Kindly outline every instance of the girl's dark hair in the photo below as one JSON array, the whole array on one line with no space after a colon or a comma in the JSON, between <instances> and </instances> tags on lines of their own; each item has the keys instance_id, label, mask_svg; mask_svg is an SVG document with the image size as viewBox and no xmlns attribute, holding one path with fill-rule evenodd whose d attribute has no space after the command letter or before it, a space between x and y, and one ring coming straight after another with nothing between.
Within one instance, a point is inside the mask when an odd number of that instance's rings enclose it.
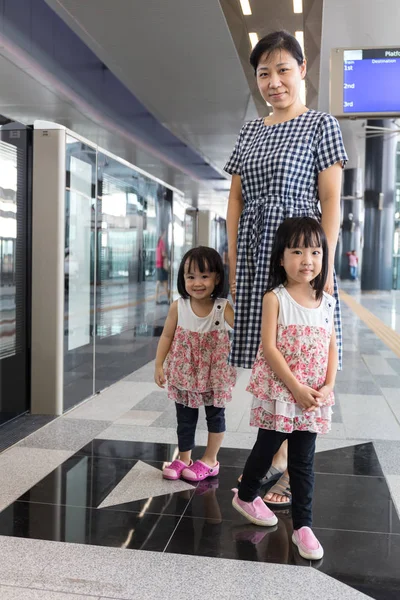
<instances>
[{"instance_id":1,"label":"girl's dark hair","mask_svg":"<svg viewBox=\"0 0 400 600\"><path fill-rule=\"evenodd\" d=\"M271 254L270 268L267 288L266 292L270 292L279 286L285 284L287 280L286 272L281 264L282 259L286 248L311 247L321 247L323 252L322 261L322 268L320 273L316 278L311 281L311 286L315 290L317 299L322 298L323 292L326 282L328 271L328 246L326 236L320 224L316 219L309 217L301 217L297 218L288 218L280 225L276 233Z\"/></svg>"},{"instance_id":2,"label":"girl's dark hair","mask_svg":"<svg viewBox=\"0 0 400 600\"><path fill-rule=\"evenodd\" d=\"M290 53L300 66L304 63L304 55L301 47L296 38L285 30L281 30L269 34L259 40L259 41L253 49L250 57L250 61L255 73L261 58L266 52L268 57L276 50L285 50Z\"/></svg>"},{"instance_id":3,"label":"girl's dark hair","mask_svg":"<svg viewBox=\"0 0 400 600\"><path fill-rule=\"evenodd\" d=\"M185 265L188 261L188 269L189 271L194 264L202 274L207 270L218 275L219 276L219 280L214 289L211 297L215 298L219 297L223 293L225 276L223 263L220 254L214 249L203 246L199 246L188 251L183 257L179 267L177 285L178 291L181 297L187 299L190 295L186 292L184 275Z\"/></svg>"}]
</instances>

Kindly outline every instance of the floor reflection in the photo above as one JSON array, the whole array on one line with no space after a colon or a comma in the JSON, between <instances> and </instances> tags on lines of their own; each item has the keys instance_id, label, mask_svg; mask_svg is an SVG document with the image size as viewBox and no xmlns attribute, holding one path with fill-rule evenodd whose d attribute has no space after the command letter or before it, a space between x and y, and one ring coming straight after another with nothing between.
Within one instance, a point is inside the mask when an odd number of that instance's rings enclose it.
<instances>
[{"instance_id":1,"label":"floor reflection","mask_svg":"<svg viewBox=\"0 0 400 600\"><path fill-rule=\"evenodd\" d=\"M277 511L278 524L270 529L249 525L232 507L232 488L242 470L247 451L223 448L219 456L222 467L219 476L182 491L173 492L176 482L166 482L161 478L162 466L176 455L176 445L95 440L56 469L0 514L0 535L4 535L173 553L314 567L377 599L398 598L400 593L398 566L400 562L400 522L371 442L341 449L318 453L316 457L316 484L314 508L314 529L325 549L325 557L317 563L303 560L291 542L292 526L290 510ZM171 493L154 494L144 493L143 478L132 485L132 501L102 509L97 508L110 493L140 461L158 470L160 479ZM198 447L194 456L199 456L204 449Z\"/></svg>"}]
</instances>

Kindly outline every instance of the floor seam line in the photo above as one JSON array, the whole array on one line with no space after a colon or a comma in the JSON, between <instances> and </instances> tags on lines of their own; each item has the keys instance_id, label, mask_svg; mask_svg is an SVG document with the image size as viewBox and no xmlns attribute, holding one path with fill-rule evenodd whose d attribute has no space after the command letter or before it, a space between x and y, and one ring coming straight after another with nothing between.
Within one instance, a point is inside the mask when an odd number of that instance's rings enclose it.
<instances>
[{"instance_id":1,"label":"floor seam line","mask_svg":"<svg viewBox=\"0 0 400 600\"><path fill-rule=\"evenodd\" d=\"M187 510L190 503L192 502L196 489L194 489L192 494L183 512L180 517L178 522L166 544L161 554L165 553L165 552L169 545L181 521Z\"/></svg>"}]
</instances>

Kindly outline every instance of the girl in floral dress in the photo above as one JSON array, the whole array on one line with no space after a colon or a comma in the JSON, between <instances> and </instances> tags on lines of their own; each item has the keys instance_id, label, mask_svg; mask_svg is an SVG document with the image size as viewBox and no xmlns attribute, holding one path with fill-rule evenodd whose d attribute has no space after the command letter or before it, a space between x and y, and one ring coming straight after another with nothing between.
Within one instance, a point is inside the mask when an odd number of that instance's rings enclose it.
<instances>
[{"instance_id":1,"label":"girl in floral dress","mask_svg":"<svg viewBox=\"0 0 400 600\"><path fill-rule=\"evenodd\" d=\"M239 490L235 490L233 506L252 523L269 526L277 523L276 517L259 496L260 482L271 465L273 457L284 440L288 439L288 464L292 493L293 541L302 557L310 560L323 558L323 549L312 531L312 501L314 481L313 463L317 433L327 433L330 429L334 387L338 358L334 326L335 299L324 291L328 270L328 245L323 229L316 219L309 217L298 217L285 220L279 227L273 244L267 290L263 298L261 342L253 368L248 389L254 396L250 424L259 428L257 440L247 461Z\"/></svg>"},{"instance_id":2,"label":"girl in floral dress","mask_svg":"<svg viewBox=\"0 0 400 600\"><path fill-rule=\"evenodd\" d=\"M226 322L233 328L234 312L228 301L219 297L224 288L224 267L220 256L214 249L200 246L187 252L183 258L178 273L178 291L181 297L171 305L157 351L155 367L155 381L162 388L168 381L168 395L176 404L179 457L163 470L164 478L172 480L183 478L193 483L219 474L217 455L223 439L225 428L225 404L231 400L231 392L236 380L236 370L228 364L230 344ZM200 405L205 407L208 431L208 443L202 459L192 463L191 454L195 444L195 433Z\"/></svg>"}]
</instances>

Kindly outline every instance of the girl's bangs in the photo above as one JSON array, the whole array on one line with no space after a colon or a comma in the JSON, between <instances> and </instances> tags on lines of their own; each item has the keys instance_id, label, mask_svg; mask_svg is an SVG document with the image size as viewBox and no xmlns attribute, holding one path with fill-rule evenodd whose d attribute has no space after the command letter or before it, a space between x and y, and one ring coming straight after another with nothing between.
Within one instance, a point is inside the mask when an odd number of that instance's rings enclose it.
<instances>
[{"instance_id":1,"label":"girl's bangs","mask_svg":"<svg viewBox=\"0 0 400 600\"><path fill-rule=\"evenodd\" d=\"M192 254L186 261L187 268L187 272L190 272L192 267L197 268L202 273L208 271L213 272L212 265L209 265L206 259L200 254L196 252L196 255Z\"/></svg>"},{"instance_id":2,"label":"girl's bangs","mask_svg":"<svg viewBox=\"0 0 400 600\"><path fill-rule=\"evenodd\" d=\"M320 232L318 227L318 223L316 222L317 226L316 227L310 226L309 222L304 226L300 226L300 228L297 224L296 230L292 231L289 237L288 248L298 248L303 247L307 248L320 247L322 246L322 242Z\"/></svg>"}]
</instances>

